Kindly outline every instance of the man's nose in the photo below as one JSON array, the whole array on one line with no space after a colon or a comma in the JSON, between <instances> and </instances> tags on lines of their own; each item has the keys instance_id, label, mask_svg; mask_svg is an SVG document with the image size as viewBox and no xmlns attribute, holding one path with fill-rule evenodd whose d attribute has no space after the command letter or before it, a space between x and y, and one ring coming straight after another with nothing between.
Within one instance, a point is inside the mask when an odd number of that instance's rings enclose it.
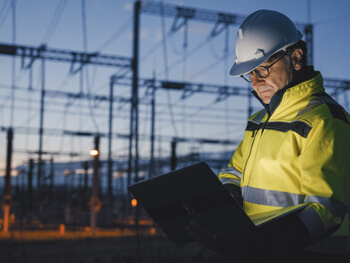
<instances>
[{"instance_id":1,"label":"man's nose","mask_svg":"<svg viewBox=\"0 0 350 263\"><path fill-rule=\"evenodd\" d=\"M264 78L259 77L257 74L253 74L255 75L251 76L252 80L252 84L253 88L255 88L260 84L265 81Z\"/></svg>"}]
</instances>

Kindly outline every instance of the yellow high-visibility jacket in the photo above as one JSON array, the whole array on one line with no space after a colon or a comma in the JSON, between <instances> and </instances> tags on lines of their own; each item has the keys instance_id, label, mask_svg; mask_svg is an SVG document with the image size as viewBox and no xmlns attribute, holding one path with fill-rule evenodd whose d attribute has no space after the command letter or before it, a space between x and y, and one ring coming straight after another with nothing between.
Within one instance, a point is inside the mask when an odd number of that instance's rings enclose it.
<instances>
[{"instance_id":1,"label":"yellow high-visibility jacket","mask_svg":"<svg viewBox=\"0 0 350 263\"><path fill-rule=\"evenodd\" d=\"M321 252L340 252L349 251L348 212L350 197L350 116L338 103L325 93L322 76L319 72L315 77L290 88L282 90L276 93L269 106L250 117L245 132L244 138L236 150L226 170L222 171L219 175L219 179L224 183L240 183L244 210L249 216L307 202L311 204L299 216L315 240L321 236L326 236L309 247L310 250Z\"/></svg>"}]
</instances>

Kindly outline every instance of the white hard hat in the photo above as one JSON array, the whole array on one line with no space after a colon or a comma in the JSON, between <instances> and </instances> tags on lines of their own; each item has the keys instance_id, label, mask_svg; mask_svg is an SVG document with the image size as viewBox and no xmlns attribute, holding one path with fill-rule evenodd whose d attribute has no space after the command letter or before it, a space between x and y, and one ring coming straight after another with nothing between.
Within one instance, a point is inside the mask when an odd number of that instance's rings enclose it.
<instances>
[{"instance_id":1,"label":"white hard hat","mask_svg":"<svg viewBox=\"0 0 350 263\"><path fill-rule=\"evenodd\" d=\"M236 60L230 71L231 76L238 76L250 72L262 64L275 53L299 41L303 36L301 32L297 30L293 22L286 16L276 11L266 10L260 10L253 13L246 18L240 27L236 37Z\"/></svg>"}]
</instances>

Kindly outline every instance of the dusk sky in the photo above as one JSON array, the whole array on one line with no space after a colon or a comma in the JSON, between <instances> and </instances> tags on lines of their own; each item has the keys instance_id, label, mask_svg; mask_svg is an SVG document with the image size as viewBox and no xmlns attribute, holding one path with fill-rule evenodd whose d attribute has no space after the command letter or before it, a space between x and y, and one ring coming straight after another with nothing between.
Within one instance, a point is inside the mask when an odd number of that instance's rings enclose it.
<instances>
[{"instance_id":1,"label":"dusk sky","mask_svg":"<svg viewBox=\"0 0 350 263\"><path fill-rule=\"evenodd\" d=\"M128 58L132 58L133 22L133 0L0 0L0 43L38 47L44 43L48 48L113 55ZM230 77L228 71L234 60L234 42L238 26L230 26L228 30L215 37L210 37L214 24L189 20L187 35L183 28L173 33L169 32L175 18L142 14L140 26L140 78L179 81L251 88L242 79ZM350 0L298 0L294 1L274 0L189 0L185 1L169 0L163 3L246 16L259 9L268 9L280 11L296 22L314 24L314 39L313 62L315 69L321 71L324 77L349 80L349 54L350 32L349 22ZM248 97L231 97L219 100L217 94L196 94L186 99L181 99L182 92L158 90L156 100L157 106L156 115L157 157L167 157L170 152L170 141L172 137L241 140L248 115L247 111ZM14 127L15 133L13 166L28 162L29 157L37 158L29 152L38 150L38 136L36 132L39 126L40 92L43 77L40 59L35 61L32 70L21 68L21 58L1 55L0 60L1 75L0 83L1 127ZM44 131L43 150L65 154L54 156L57 162L90 158L87 151L93 147L93 137L73 137L61 134L63 130L108 133L108 101L81 100L47 95L45 99ZM109 95L109 79L114 73L122 74L126 81L130 81L131 73L117 68L88 66L76 74L69 74L70 63L46 61L45 66L45 90L102 95ZM145 158L149 155L150 113L149 97L145 88L140 88L139 96L145 103L140 106L140 133L146 137L140 140L140 155ZM123 102L114 102L113 132L128 135L130 105ZM194 142L181 145L180 153L235 150L233 145L224 146L201 145ZM124 158L127 154L128 140L117 138L113 142L113 158ZM4 169L6 153L6 131L0 134L0 170ZM115 96L130 98L131 90L128 86L116 85ZM105 137L101 142L101 156L106 159L107 141ZM342 93L338 101L349 110L347 103L347 93ZM254 101L254 111L260 110L260 105ZM79 157L69 157L68 152L78 153ZM12 87L17 87L14 93Z\"/></svg>"}]
</instances>

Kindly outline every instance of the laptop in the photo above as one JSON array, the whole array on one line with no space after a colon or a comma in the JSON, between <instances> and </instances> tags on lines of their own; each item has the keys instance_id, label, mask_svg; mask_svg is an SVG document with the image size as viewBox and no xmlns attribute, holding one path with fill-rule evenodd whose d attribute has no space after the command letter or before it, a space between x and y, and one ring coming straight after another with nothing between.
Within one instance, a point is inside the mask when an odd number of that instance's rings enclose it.
<instances>
[{"instance_id":1,"label":"laptop","mask_svg":"<svg viewBox=\"0 0 350 263\"><path fill-rule=\"evenodd\" d=\"M204 162L200 162L184 168L173 171L151 179L128 186L128 189L151 217L171 240L176 244L191 242L187 234L186 227L191 220L201 221L201 225L213 231L220 231L220 228L224 229L228 229L237 235L242 235L264 225L304 208L308 204L302 204L295 206L280 209L276 211L258 214L251 218L246 214L238 203L231 194L226 189L208 165Z\"/></svg>"}]
</instances>

